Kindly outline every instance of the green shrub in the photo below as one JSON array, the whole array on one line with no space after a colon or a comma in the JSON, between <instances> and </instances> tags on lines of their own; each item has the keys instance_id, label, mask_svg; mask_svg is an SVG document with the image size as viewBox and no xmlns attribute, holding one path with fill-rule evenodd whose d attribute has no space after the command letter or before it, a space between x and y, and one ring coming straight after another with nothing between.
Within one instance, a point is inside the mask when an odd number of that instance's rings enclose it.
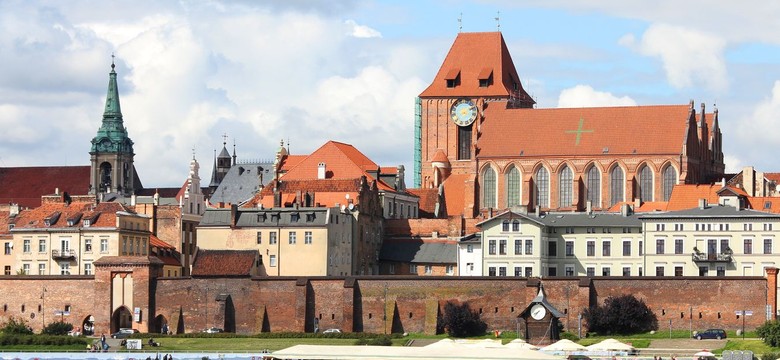
<instances>
[{"instance_id":1,"label":"green shrub","mask_svg":"<svg viewBox=\"0 0 780 360\"><path fill-rule=\"evenodd\" d=\"M382 346L392 346L392 341L389 335L383 335L375 338L364 338L356 340L355 345L361 345Z\"/></svg>"},{"instance_id":2,"label":"green shrub","mask_svg":"<svg viewBox=\"0 0 780 360\"><path fill-rule=\"evenodd\" d=\"M45 346L55 346L78 345L87 346L87 339L80 337L63 336L41 335L10 335L4 334L0 336L0 346L32 345Z\"/></svg>"},{"instance_id":3,"label":"green shrub","mask_svg":"<svg viewBox=\"0 0 780 360\"><path fill-rule=\"evenodd\" d=\"M568 332L561 332L559 335L560 339L565 339L573 341L575 341L575 342L580 340L578 336L572 333Z\"/></svg>"},{"instance_id":4,"label":"green shrub","mask_svg":"<svg viewBox=\"0 0 780 360\"><path fill-rule=\"evenodd\" d=\"M618 334L625 335L642 333L658 329L658 321L656 316L643 301L638 299L630 294L614 297L608 297L605 301L603 306L597 306L585 309L583 312L583 317L588 323L589 330L601 334Z\"/></svg>"},{"instance_id":5,"label":"green shrub","mask_svg":"<svg viewBox=\"0 0 780 360\"><path fill-rule=\"evenodd\" d=\"M775 347L780 347L780 323L776 320L768 321L763 324L756 329L756 335L762 339L764 343L770 346Z\"/></svg>"},{"instance_id":6,"label":"green shrub","mask_svg":"<svg viewBox=\"0 0 780 360\"><path fill-rule=\"evenodd\" d=\"M43 330L42 333L48 335L67 335L73 328L72 324L61 321L57 321L48 324Z\"/></svg>"},{"instance_id":7,"label":"green shrub","mask_svg":"<svg viewBox=\"0 0 780 360\"><path fill-rule=\"evenodd\" d=\"M32 328L28 325L24 319L11 317L7 322L3 324L2 328L0 328L0 332L7 335L28 335L33 334Z\"/></svg>"},{"instance_id":8,"label":"green shrub","mask_svg":"<svg viewBox=\"0 0 780 360\"><path fill-rule=\"evenodd\" d=\"M477 312L471 310L468 303L457 305L448 301L445 305L444 310L443 325L449 336L456 337L479 336L484 335L488 325L482 320Z\"/></svg>"}]
</instances>

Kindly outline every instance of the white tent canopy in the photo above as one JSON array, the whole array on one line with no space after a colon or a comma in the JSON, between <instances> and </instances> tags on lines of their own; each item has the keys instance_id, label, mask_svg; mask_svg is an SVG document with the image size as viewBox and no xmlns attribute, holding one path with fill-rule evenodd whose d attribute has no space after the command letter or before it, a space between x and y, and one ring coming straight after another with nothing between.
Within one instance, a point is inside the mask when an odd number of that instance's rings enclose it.
<instances>
[{"instance_id":1,"label":"white tent canopy","mask_svg":"<svg viewBox=\"0 0 780 360\"><path fill-rule=\"evenodd\" d=\"M581 351L585 351L588 349L584 346L576 343L570 340L566 339L562 339L552 344L547 346L540 349L541 351L552 352L566 352Z\"/></svg>"},{"instance_id":2,"label":"white tent canopy","mask_svg":"<svg viewBox=\"0 0 780 360\"><path fill-rule=\"evenodd\" d=\"M592 351L601 351L628 352L633 351L636 349L630 345L626 344L614 339L607 339L597 343L587 346L587 350Z\"/></svg>"},{"instance_id":3,"label":"white tent canopy","mask_svg":"<svg viewBox=\"0 0 780 360\"><path fill-rule=\"evenodd\" d=\"M410 347L390 346L332 346L310 345L297 345L292 347L274 352L269 357L276 359L310 359L333 360L375 360L398 359L431 360L461 359L466 360L498 360L521 359L536 359L540 360L555 359L562 359L562 357L550 355L531 350L508 348L481 348L456 345L451 347L441 346Z\"/></svg>"}]
</instances>

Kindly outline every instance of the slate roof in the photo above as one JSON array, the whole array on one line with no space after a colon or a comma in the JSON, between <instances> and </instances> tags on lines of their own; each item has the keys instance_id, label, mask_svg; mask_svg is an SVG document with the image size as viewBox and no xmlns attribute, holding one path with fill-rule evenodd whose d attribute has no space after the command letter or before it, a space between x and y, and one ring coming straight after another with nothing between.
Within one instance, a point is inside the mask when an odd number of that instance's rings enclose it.
<instances>
[{"instance_id":1,"label":"slate roof","mask_svg":"<svg viewBox=\"0 0 780 360\"><path fill-rule=\"evenodd\" d=\"M25 208L34 208L41 205L41 195L54 194L56 189L60 189L60 193L67 192L72 195L83 195L89 192L91 166L43 166L41 167L6 167L0 168L0 203L16 203Z\"/></svg>"},{"instance_id":2,"label":"slate roof","mask_svg":"<svg viewBox=\"0 0 780 360\"><path fill-rule=\"evenodd\" d=\"M379 256L380 260L409 263L446 264L457 263L457 245L455 241L437 240L403 239L384 240Z\"/></svg>"},{"instance_id":3,"label":"slate roof","mask_svg":"<svg viewBox=\"0 0 780 360\"><path fill-rule=\"evenodd\" d=\"M260 188L259 172L262 172L262 182L264 186L268 184L274 179L274 167L273 163L267 162L253 162L249 163L241 163L232 166L212 195L209 201L213 204L220 203L240 204L253 198L256 193Z\"/></svg>"},{"instance_id":4,"label":"slate roof","mask_svg":"<svg viewBox=\"0 0 780 360\"><path fill-rule=\"evenodd\" d=\"M328 222L328 217L329 213L326 208L306 208L302 207L297 209L293 208L245 209L238 209L236 216L236 226L243 227L258 227L267 226L291 228L298 227L303 227L326 226Z\"/></svg>"},{"instance_id":5,"label":"slate roof","mask_svg":"<svg viewBox=\"0 0 780 360\"><path fill-rule=\"evenodd\" d=\"M501 221L511 219L522 219L546 226L553 227L641 227L640 217L636 214L626 216L616 213L599 212L590 214L582 212L541 213L538 217L534 214L522 214L514 212L506 211L497 215L490 219L484 220L476 225L479 226L495 221Z\"/></svg>"},{"instance_id":6,"label":"slate roof","mask_svg":"<svg viewBox=\"0 0 780 360\"><path fill-rule=\"evenodd\" d=\"M484 122L481 127L482 132L478 144L480 158L500 157L510 158L565 156L585 156L596 158L608 156L640 154L680 154L683 149L689 117L692 110L690 104L680 105L634 106L614 107L527 109L509 109L498 103L491 103L484 111L484 116L489 120Z\"/></svg>"},{"instance_id":7,"label":"slate roof","mask_svg":"<svg viewBox=\"0 0 780 360\"><path fill-rule=\"evenodd\" d=\"M258 255L258 251L254 250L207 250L199 249L192 265L191 276L251 276L255 261Z\"/></svg>"},{"instance_id":8,"label":"slate roof","mask_svg":"<svg viewBox=\"0 0 780 360\"><path fill-rule=\"evenodd\" d=\"M703 218L707 219L720 218L780 218L780 214L775 214L767 212L745 209L738 209L732 206L728 206L712 205L702 209L698 207L684 210L659 213L641 214L640 219L688 218L691 219Z\"/></svg>"},{"instance_id":9,"label":"slate roof","mask_svg":"<svg viewBox=\"0 0 780 360\"><path fill-rule=\"evenodd\" d=\"M231 226L231 208L222 209L224 208L207 208L202 216L199 226Z\"/></svg>"}]
</instances>

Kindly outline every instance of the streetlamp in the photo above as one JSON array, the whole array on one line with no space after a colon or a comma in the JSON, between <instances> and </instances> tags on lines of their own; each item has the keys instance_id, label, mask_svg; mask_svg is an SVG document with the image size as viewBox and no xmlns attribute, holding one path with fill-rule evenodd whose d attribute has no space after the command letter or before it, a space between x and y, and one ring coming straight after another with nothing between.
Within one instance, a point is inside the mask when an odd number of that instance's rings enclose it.
<instances>
[{"instance_id":1,"label":"streetlamp","mask_svg":"<svg viewBox=\"0 0 780 360\"><path fill-rule=\"evenodd\" d=\"M42 329L45 328L45 297L47 289L44 285L43 290L40 299L42 299L42 305L41 309L42 321L43 326Z\"/></svg>"},{"instance_id":2,"label":"streetlamp","mask_svg":"<svg viewBox=\"0 0 780 360\"><path fill-rule=\"evenodd\" d=\"M387 294L388 288L387 283L385 283L384 288L384 306L383 310L384 330L384 334L387 334Z\"/></svg>"}]
</instances>

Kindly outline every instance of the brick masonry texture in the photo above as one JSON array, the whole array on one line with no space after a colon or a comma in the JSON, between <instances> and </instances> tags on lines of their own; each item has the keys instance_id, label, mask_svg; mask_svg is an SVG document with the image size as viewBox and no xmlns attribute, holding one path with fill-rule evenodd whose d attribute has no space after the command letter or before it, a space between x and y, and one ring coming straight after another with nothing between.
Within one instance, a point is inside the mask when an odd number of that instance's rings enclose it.
<instances>
[{"instance_id":1,"label":"brick masonry texture","mask_svg":"<svg viewBox=\"0 0 780 360\"><path fill-rule=\"evenodd\" d=\"M480 277L367 276L342 278L328 277L299 278L295 277L263 278L159 278L152 280L149 287L136 288L135 302L150 307L142 322L133 325L143 331L156 331L163 320L174 333L196 332L212 325L241 333L294 331L299 332L333 328L374 333L395 332L436 333L437 322L447 301L466 303L488 323L489 329L514 330L519 316L538 292L539 279ZM764 323L768 284L773 290L776 285L761 277L647 277L641 278L599 277L542 279L548 301L565 315L561 320L568 331L577 332L577 315L588 306L601 303L610 296L632 294L645 301L658 318L660 330L667 330L671 319L673 329L692 329L720 328L735 330L741 328L743 319L735 315L736 310L751 310L754 315L745 318L745 329L752 329ZM47 287L45 310L47 323L54 320L53 311L71 304L71 313L65 320L79 326L90 314L96 318L97 332L108 332L110 317L108 288L100 274L93 276L49 277L35 276L0 276L0 323L12 316L25 318L37 332L43 324L38 305L42 305L42 287ZM151 294L148 301L140 299Z\"/></svg>"}]
</instances>

